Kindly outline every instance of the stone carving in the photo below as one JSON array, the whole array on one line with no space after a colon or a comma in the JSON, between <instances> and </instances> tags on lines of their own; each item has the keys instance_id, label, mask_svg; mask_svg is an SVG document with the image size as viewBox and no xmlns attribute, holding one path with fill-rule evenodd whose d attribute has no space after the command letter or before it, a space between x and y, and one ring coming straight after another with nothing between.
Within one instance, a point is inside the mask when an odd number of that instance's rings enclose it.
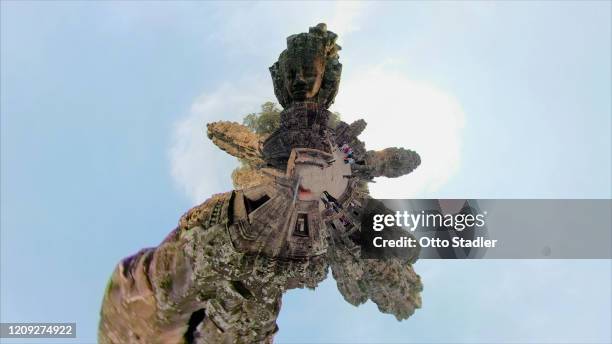
<instances>
[{"instance_id":1,"label":"stone carving","mask_svg":"<svg viewBox=\"0 0 612 344\"><path fill-rule=\"evenodd\" d=\"M220 121L207 124L207 135L219 148L240 159L248 161L248 163L255 166L259 166L264 164L261 154L261 147L262 143L261 138L246 127L234 122Z\"/></svg>"},{"instance_id":2,"label":"stone carving","mask_svg":"<svg viewBox=\"0 0 612 344\"><path fill-rule=\"evenodd\" d=\"M420 163L420 157L416 152L401 148L392 147L379 151L367 151L365 159L366 165L371 167L368 172L370 177L378 177L382 176L392 178L399 177L413 171Z\"/></svg>"},{"instance_id":3,"label":"stone carving","mask_svg":"<svg viewBox=\"0 0 612 344\"><path fill-rule=\"evenodd\" d=\"M397 319L407 319L421 304L422 283L412 267L418 256L418 249L407 257L381 261L360 259L359 237L363 210L375 201L369 197L367 183L377 176L395 177L411 172L421 162L417 153L400 148L388 148L379 152L367 151L357 136L366 128L363 119L350 124L342 122L334 128L328 127L329 107L337 93L341 70L337 53L336 36L320 23L308 32L288 37L286 49L270 69L277 97L283 107L280 128L268 137L259 137L240 124L228 122L217 122L207 125L207 135L218 147L256 167L257 178L246 181L244 188L213 196L184 214L176 227L157 247L144 249L120 262L115 269L104 294L99 331L99 343L271 343L278 328L276 324L283 293L292 288L314 288L326 278L330 268L343 298L355 306L372 299L382 312L393 314ZM351 164L344 161L347 155L344 144L352 147Z\"/></svg>"},{"instance_id":4,"label":"stone carving","mask_svg":"<svg viewBox=\"0 0 612 344\"><path fill-rule=\"evenodd\" d=\"M315 102L326 110L332 104L338 91L342 66L338 60L338 52L341 48L335 43L337 35L327 29L324 23L310 28L308 33L301 33L287 37L287 49L280 54L279 60L270 67L276 98L285 109L295 102L310 101Z\"/></svg>"}]
</instances>

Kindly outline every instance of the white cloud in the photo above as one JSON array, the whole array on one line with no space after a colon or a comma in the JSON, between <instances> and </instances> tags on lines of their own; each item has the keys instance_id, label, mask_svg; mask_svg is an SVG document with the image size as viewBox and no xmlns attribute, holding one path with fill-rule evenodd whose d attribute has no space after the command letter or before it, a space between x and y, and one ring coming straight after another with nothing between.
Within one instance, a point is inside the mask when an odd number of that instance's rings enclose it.
<instances>
[{"instance_id":1,"label":"white cloud","mask_svg":"<svg viewBox=\"0 0 612 344\"><path fill-rule=\"evenodd\" d=\"M235 84L224 84L216 90L211 92L205 92L194 101L188 114L183 118L177 121L174 126L170 151L171 174L177 185L192 201L198 203L204 201L214 193L225 192L231 189L230 173L237 164L236 159L216 147L206 136L206 123L222 120L240 122L245 114L258 111L261 105L265 100L272 99L270 87L261 87L270 85L270 80L262 78L245 79Z\"/></svg>"},{"instance_id":2,"label":"white cloud","mask_svg":"<svg viewBox=\"0 0 612 344\"><path fill-rule=\"evenodd\" d=\"M333 16L326 21L328 28L339 36L338 40L341 41L343 37L348 34L359 30L359 22L363 14L367 8L368 4L364 2L352 1L339 1L335 3L335 7L333 12Z\"/></svg>"},{"instance_id":3,"label":"white cloud","mask_svg":"<svg viewBox=\"0 0 612 344\"><path fill-rule=\"evenodd\" d=\"M462 130L464 125L464 114L458 100L451 95L423 81L412 80L404 73L387 66L378 66L370 68L354 68L361 72L357 75L350 75L343 79L337 100L332 109L341 112L344 120L349 122L363 117L369 124L361 137L369 149L381 149L392 146L403 147L417 151L421 155L422 165L409 175L394 179L380 178L370 186L373 196L380 198L424 197L440 188L457 172L461 159ZM175 124L170 155L172 175L178 186L195 202L201 202L214 193L231 189L230 176L231 171L236 165L236 160L212 144L205 134L205 123L226 119L240 122L245 114L257 111L264 101L273 99L271 81L263 76L258 78L246 79L234 84L225 84L216 90L204 93L195 100L188 115Z\"/></svg>"},{"instance_id":4,"label":"white cloud","mask_svg":"<svg viewBox=\"0 0 612 344\"><path fill-rule=\"evenodd\" d=\"M412 174L394 179L380 178L370 186L373 196L383 198L427 197L428 193L436 191L449 180L458 170L461 159L462 130L464 126L464 113L457 99L450 94L435 87L427 82L410 79L405 73L388 66L382 65L369 68L353 68L360 73L343 78L334 109L342 114L344 120L348 122L360 118L366 119L368 126L360 138L365 141L368 149L381 149L392 146L403 147L417 151L421 157L421 165Z\"/></svg>"}]
</instances>

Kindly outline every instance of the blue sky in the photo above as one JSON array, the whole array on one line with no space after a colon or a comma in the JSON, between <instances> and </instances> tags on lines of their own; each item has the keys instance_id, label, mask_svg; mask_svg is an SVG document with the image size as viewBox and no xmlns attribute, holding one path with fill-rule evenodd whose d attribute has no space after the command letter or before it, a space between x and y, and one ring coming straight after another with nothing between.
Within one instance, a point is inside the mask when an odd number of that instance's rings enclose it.
<instances>
[{"instance_id":1,"label":"blue sky","mask_svg":"<svg viewBox=\"0 0 612 344\"><path fill-rule=\"evenodd\" d=\"M4 321L77 321L80 342L94 342L103 287L117 261L145 246L157 245L176 224L181 213L214 192L228 191L235 160L213 147L202 131L207 121L236 120L274 97L267 69L285 46L285 37L323 21L340 36L343 79L334 109L348 121L363 117L370 123L363 136L370 149L396 145L418 150L424 164L412 175L393 180L379 180L371 189L377 197L540 198L609 198L611 194L611 2L397 2L389 3L171 2L2 2L0 19L1 200L0 318ZM420 261L415 267L424 280L423 308L404 323L379 313L372 303L356 308L344 302L329 278L317 291L296 290L284 296L277 342L410 342L493 342L610 342L611 262L603 261Z\"/></svg>"}]
</instances>

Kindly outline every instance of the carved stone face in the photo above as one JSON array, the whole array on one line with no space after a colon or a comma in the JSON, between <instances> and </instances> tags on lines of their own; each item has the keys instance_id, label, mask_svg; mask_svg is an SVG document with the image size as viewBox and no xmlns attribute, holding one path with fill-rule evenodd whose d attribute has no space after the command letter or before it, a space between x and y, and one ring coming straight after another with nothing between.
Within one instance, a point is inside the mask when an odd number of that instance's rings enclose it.
<instances>
[{"instance_id":1,"label":"carved stone face","mask_svg":"<svg viewBox=\"0 0 612 344\"><path fill-rule=\"evenodd\" d=\"M302 55L296 56L289 56L285 63L284 83L290 97L295 101L304 101L314 98L319 92L325 68L324 58L318 55L309 58Z\"/></svg>"}]
</instances>

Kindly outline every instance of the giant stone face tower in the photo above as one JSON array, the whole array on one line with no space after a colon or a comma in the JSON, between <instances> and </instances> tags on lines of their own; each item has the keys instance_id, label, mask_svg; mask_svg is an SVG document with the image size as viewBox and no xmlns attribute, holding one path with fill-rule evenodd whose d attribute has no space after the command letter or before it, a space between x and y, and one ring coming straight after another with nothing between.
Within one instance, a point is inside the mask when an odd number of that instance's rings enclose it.
<instances>
[{"instance_id":1,"label":"giant stone face tower","mask_svg":"<svg viewBox=\"0 0 612 344\"><path fill-rule=\"evenodd\" d=\"M208 136L218 147L256 167L259 178L255 186L215 195L182 215L177 227L156 247L144 249L120 262L115 269L104 293L98 339L102 343L271 343L279 328L276 324L283 293L292 288L315 288L331 272L344 299L355 306L372 299L381 312L393 314L398 320L407 319L420 305L421 280L411 267L418 255L417 249L406 257L386 260L361 260L360 252L361 217L366 206L384 208L379 202L369 197L367 183L379 176L396 177L409 173L421 163L418 153L401 148L390 148L380 151L366 151L365 146L357 137L366 127L363 119L350 124L342 122L333 128L328 126L329 108L338 90L342 67L339 62L336 35L320 24L310 30L287 38L287 47L270 69L277 99L283 107L280 128L268 137L261 137L240 124L229 122L208 123ZM347 162L347 147L353 150Z\"/></svg>"},{"instance_id":2,"label":"giant stone face tower","mask_svg":"<svg viewBox=\"0 0 612 344\"><path fill-rule=\"evenodd\" d=\"M327 126L331 113L327 110L333 102L338 90L342 66L338 60L338 52L340 48L335 42L337 37L334 33L327 31L324 23L312 28L308 32L287 37L287 49L280 54L279 60L270 67L276 97L284 110L281 114L280 129L263 143L263 155L268 164L277 168L284 169L291 152L295 148L302 148L306 147L319 150L328 153L332 153L330 144L331 134Z\"/></svg>"}]
</instances>

